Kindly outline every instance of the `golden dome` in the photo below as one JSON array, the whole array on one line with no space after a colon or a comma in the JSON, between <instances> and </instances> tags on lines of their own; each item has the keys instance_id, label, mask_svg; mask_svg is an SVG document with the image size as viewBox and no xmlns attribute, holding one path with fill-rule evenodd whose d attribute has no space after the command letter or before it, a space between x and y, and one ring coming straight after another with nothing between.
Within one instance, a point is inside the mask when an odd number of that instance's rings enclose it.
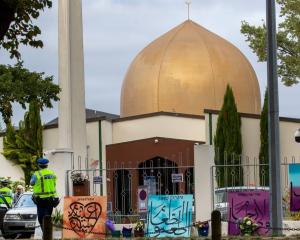
<instances>
[{"instance_id":1,"label":"golden dome","mask_svg":"<svg viewBox=\"0 0 300 240\"><path fill-rule=\"evenodd\" d=\"M232 87L239 112L252 113L259 114L261 106L259 84L255 73L251 65L244 55L237 48L227 41L192 21L188 20L174 28L151 43L138 54L131 64L128 70L123 83L121 95L121 117L125 117L130 116L162 111L202 115L204 109L214 109L219 110L223 103L223 99L227 84Z\"/></svg>"}]
</instances>

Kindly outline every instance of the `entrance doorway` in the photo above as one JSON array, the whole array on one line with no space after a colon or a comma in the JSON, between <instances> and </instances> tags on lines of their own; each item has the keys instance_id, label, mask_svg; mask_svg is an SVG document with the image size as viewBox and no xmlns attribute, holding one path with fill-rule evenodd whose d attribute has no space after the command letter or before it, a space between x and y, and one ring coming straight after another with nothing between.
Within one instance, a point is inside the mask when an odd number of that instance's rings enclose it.
<instances>
[{"instance_id":1,"label":"entrance doorway","mask_svg":"<svg viewBox=\"0 0 300 240\"><path fill-rule=\"evenodd\" d=\"M148 187L149 194L156 194L160 195L161 194L170 195L179 194L179 187L178 183L172 183L172 174L178 173L178 167L176 163L170 160L157 156L157 157L147 160L139 164L138 168L139 178L139 185L147 185Z\"/></svg>"}]
</instances>

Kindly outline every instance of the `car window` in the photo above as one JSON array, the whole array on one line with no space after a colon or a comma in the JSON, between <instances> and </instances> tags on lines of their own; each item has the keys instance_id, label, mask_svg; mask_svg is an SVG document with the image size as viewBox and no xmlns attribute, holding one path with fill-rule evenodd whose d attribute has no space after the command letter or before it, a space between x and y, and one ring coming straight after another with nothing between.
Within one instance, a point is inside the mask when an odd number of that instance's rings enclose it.
<instances>
[{"instance_id":1,"label":"car window","mask_svg":"<svg viewBox=\"0 0 300 240\"><path fill-rule=\"evenodd\" d=\"M215 190L215 203L222 203L227 202L227 198L228 192L232 192L230 191L237 192L246 191L263 190L268 191L269 189L269 187L256 187L246 186L244 187L230 187L226 188L218 189Z\"/></svg>"},{"instance_id":2,"label":"car window","mask_svg":"<svg viewBox=\"0 0 300 240\"><path fill-rule=\"evenodd\" d=\"M19 199L17 203L16 202L15 207L34 207L35 205L33 201L32 200L32 195L24 194L26 195L22 195Z\"/></svg>"},{"instance_id":3,"label":"car window","mask_svg":"<svg viewBox=\"0 0 300 240\"><path fill-rule=\"evenodd\" d=\"M216 195L216 202L219 203L226 202L226 199L225 192L221 191L223 192L217 192Z\"/></svg>"}]
</instances>

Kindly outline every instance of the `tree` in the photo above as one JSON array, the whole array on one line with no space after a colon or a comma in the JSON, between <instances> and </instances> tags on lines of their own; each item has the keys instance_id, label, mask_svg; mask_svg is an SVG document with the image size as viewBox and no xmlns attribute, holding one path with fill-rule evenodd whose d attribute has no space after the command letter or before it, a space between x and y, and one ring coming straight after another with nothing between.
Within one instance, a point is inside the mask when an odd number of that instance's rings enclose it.
<instances>
[{"instance_id":1,"label":"tree","mask_svg":"<svg viewBox=\"0 0 300 240\"><path fill-rule=\"evenodd\" d=\"M261 145L260 143L259 159L259 163L262 164L269 164L268 149L268 94L266 89L265 94L263 108L261 113L260 124L260 139ZM260 179L260 185L263 186L269 186L269 166L260 166L260 175L259 173Z\"/></svg>"},{"instance_id":2,"label":"tree","mask_svg":"<svg viewBox=\"0 0 300 240\"><path fill-rule=\"evenodd\" d=\"M37 19L42 11L46 8L52 8L52 0L0 0L0 46L8 51L9 51L11 58L15 58L19 59L21 56L18 50L20 44L27 45L38 48L39 47L43 47L43 42L36 37L41 34L41 30L37 25L33 24L32 20Z\"/></svg>"},{"instance_id":3,"label":"tree","mask_svg":"<svg viewBox=\"0 0 300 240\"><path fill-rule=\"evenodd\" d=\"M290 86L299 82L300 72L300 40L299 42L300 34L300 0L277 0L277 2L280 6L280 16L283 20L278 26L277 40L278 50L278 74L281 78L282 82L287 86ZM266 24L263 22L261 26L254 26L243 20L241 28L241 33L245 35L250 47L257 56L259 61L266 61L267 57L266 34Z\"/></svg>"},{"instance_id":4,"label":"tree","mask_svg":"<svg viewBox=\"0 0 300 240\"><path fill-rule=\"evenodd\" d=\"M240 159L242 151L241 122L240 116L237 110L233 92L231 87L227 84L226 94L225 92L223 105L219 113L217 125L216 134L214 138L215 158L215 164L217 167L217 179L218 187L239 186L243 185L243 172L241 166L234 166L230 167L222 166L218 167L218 165L240 165Z\"/></svg>"},{"instance_id":5,"label":"tree","mask_svg":"<svg viewBox=\"0 0 300 240\"><path fill-rule=\"evenodd\" d=\"M5 65L0 65L0 111L2 115L4 121L7 125L10 121L10 119L13 114L12 107L13 102L19 103L25 110L26 106L26 103L29 103L33 101L37 101L42 111L44 107L51 108L52 106L52 101L59 101L58 94L60 90L59 86L53 83L53 76L44 76L44 73L31 72L27 69L23 67L22 62L18 62L15 66Z\"/></svg>"},{"instance_id":6,"label":"tree","mask_svg":"<svg viewBox=\"0 0 300 240\"><path fill-rule=\"evenodd\" d=\"M23 121L20 121L18 130L15 130L13 126L9 123L7 126L6 136L4 138L4 143L3 154L7 160L9 160L20 167L23 170L25 178L25 182L28 186L32 173L37 170L36 158L42 157L43 150L42 139L42 127L40 115L40 107L38 101L32 101L29 105L29 111L25 113Z\"/></svg>"}]
</instances>

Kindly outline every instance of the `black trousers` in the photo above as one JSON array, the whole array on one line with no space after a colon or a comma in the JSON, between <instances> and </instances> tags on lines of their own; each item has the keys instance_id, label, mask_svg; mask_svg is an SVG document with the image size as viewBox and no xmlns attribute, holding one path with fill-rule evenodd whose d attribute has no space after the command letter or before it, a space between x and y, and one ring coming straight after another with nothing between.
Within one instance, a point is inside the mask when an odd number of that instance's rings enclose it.
<instances>
[{"instance_id":1,"label":"black trousers","mask_svg":"<svg viewBox=\"0 0 300 240\"><path fill-rule=\"evenodd\" d=\"M49 204L49 201L45 201L42 200L38 201L37 206L37 210L38 220L42 230L43 230L43 222L44 216L51 216L53 211L53 207L52 204Z\"/></svg>"}]
</instances>

